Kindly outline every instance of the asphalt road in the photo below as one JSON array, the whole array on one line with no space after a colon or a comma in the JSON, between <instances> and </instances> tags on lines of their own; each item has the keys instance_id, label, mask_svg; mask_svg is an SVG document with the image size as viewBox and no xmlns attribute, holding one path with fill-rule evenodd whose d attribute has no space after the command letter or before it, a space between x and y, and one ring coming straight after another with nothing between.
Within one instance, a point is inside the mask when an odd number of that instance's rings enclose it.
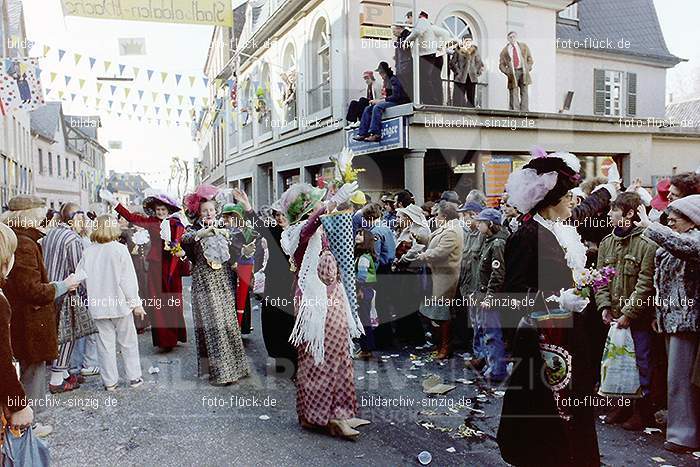
<instances>
[{"instance_id":1,"label":"asphalt road","mask_svg":"<svg viewBox=\"0 0 700 467\"><path fill-rule=\"evenodd\" d=\"M287 378L273 374L268 362L256 313L254 333L244 341L254 374L237 385L223 388L213 387L196 377L194 333L189 332L190 342L165 355L154 351L148 334L139 337L145 384L135 390L123 385L116 393L104 392L99 377L91 377L79 390L51 398L54 405L45 418L56 430L47 439L55 465L142 465L173 466L196 465L275 466L377 466L420 465L416 457L422 451L431 452L433 466L493 466L506 465L500 458L495 439L501 400L500 393L484 388L458 355L445 364L432 360L429 349L408 348L379 354L376 360L355 363L356 388L362 416L374 422L360 429L362 434L357 441L345 441L301 429L296 419L294 386ZM603 464L613 466L700 466L700 462L691 456L677 456L662 450L662 434L631 433L598 423L598 431ZM457 387L443 396L427 396L421 383L431 375L437 375L444 381ZM188 326L192 324L188 297L186 292ZM149 374L150 367L159 369L159 373Z\"/></svg>"}]
</instances>

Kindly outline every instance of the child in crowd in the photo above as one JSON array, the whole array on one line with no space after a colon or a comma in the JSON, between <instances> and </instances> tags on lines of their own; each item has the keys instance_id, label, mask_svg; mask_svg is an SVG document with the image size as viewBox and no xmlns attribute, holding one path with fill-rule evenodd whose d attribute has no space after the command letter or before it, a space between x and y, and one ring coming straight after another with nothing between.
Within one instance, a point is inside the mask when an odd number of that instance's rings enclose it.
<instances>
[{"instance_id":1,"label":"child in crowd","mask_svg":"<svg viewBox=\"0 0 700 467\"><path fill-rule=\"evenodd\" d=\"M612 202L609 217L614 227L613 232L604 238L599 246L597 264L597 268L612 267L618 272L607 285L597 290L595 297L597 306L606 325L615 325L619 328L630 328L634 343L636 363L639 373L642 399L635 400L633 410L631 404L621 405L606 416L605 420L607 424L622 423L625 430L639 431L648 426L655 426L649 400L651 384L651 353L652 333L651 324L654 312L652 298L655 293L653 282L654 272L654 261L657 245L643 235L644 228L635 226L635 222L639 222L637 211L642 204L641 198L635 193L626 192L621 194Z\"/></svg>"},{"instance_id":2,"label":"child in crowd","mask_svg":"<svg viewBox=\"0 0 700 467\"><path fill-rule=\"evenodd\" d=\"M86 277L85 283L89 300L89 310L98 330L97 349L103 383L107 391L117 390L118 377L117 362L117 343L120 348L129 385L134 388L143 384L136 328L132 314L141 319L145 318L145 313L140 300L136 273L127 247L119 242L121 231L117 219L106 214L95 219L95 228L91 235L92 245L86 249L75 273Z\"/></svg>"},{"instance_id":3,"label":"child in crowd","mask_svg":"<svg viewBox=\"0 0 700 467\"><path fill-rule=\"evenodd\" d=\"M477 295L481 300L481 304L477 314L477 332L482 336L486 362L483 373L487 380L494 384L500 383L507 377L505 347L501 328L500 311L491 301L503 290L505 275L505 264L504 255L506 242L509 233L507 229L502 226L502 217L499 210L488 208L481 211L474 219L477 224L477 228L483 237L483 243L477 269Z\"/></svg>"},{"instance_id":4,"label":"child in crowd","mask_svg":"<svg viewBox=\"0 0 700 467\"><path fill-rule=\"evenodd\" d=\"M361 352L357 356L362 359L368 359L372 357L372 350L374 350L374 335L373 330L377 323L372 321L371 311L375 296L375 285L377 281L377 262L374 241L374 237L370 231L361 228L355 236L355 261L359 315L364 327L365 333L360 339Z\"/></svg>"}]
</instances>

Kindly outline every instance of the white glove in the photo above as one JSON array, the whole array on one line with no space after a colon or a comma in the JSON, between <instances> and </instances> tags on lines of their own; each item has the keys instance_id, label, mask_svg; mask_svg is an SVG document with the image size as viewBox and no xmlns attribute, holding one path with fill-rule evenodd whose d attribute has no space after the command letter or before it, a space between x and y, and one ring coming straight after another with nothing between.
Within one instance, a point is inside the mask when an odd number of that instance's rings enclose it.
<instances>
[{"instance_id":1,"label":"white glove","mask_svg":"<svg viewBox=\"0 0 700 467\"><path fill-rule=\"evenodd\" d=\"M114 194L109 191L105 189L101 189L99 192L99 195L102 200L110 204L111 205L115 205L119 203L114 195Z\"/></svg>"},{"instance_id":2,"label":"white glove","mask_svg":"<svg viewBox=\"0 0 700 467\"><path fill-rule=\"evenodd\" d=\"M347 202L358 189L358 183L356 182L346 183L335 193L331 199L331 201L337 205L339 205Z\"/></svg>"},{"instance_id":3,"label":"white glove","mask_svg":"<svg viewBox=\"0 0 700 467\"><path fill-rule=\"evenodd\" d=\"M647 190L643 187L639 187L635 192L640 196L641 200L645 206L649 206L650 205L653 198L649 191Z\"/></svg>"},{"instance_id":4,"label":"white glove","mask_svg":"<svg viewBox=\"0 0 700 467\"><path fill-rule=\"evenodd\" d=\"M576 295L574 287L566 290L562 289L561 288L559 297L553 295L547 298L547 301L559 303L560 307L565 310L579 313L583 311L589 303L590 299Z\"/></svg>"},{"instance_id":5,"label":"white glove","mask_svg":"<svg viewBox=\"0 0 700 467\"><path fill-rule=\"evenodd\" d=\"M616 184L611 182L608 182L610 183L600 185L593 190L593 193L601 189L605 189L610 193L611 197L611 201L615 200L618 194L618 189Z\"/></svg>"}]
</instances>

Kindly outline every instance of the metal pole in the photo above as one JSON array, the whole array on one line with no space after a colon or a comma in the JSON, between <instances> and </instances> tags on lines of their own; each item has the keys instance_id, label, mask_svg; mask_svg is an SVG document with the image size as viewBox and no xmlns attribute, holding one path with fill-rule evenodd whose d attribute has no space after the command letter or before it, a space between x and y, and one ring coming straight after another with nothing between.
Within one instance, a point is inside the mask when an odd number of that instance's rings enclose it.
<instances>
[{"instance_id":1,"label":"metal pole","mask_svg":"<svg viewBox=\"0 0 700 467\"><path fill-rule=\"evenodd\" d=\"M420 58L419 52L417 44L421 41L415 41L411 44L416 44L412 47L413 63L413 73L414 77L413 81L414 91L413 95L414 97L414 105L418 105L421 103L420 88L420 66L419 62ZM417 0L413 0L413 23L412 25L414 29L418 19L418 15Z\"/></svg>"}]
</instances>

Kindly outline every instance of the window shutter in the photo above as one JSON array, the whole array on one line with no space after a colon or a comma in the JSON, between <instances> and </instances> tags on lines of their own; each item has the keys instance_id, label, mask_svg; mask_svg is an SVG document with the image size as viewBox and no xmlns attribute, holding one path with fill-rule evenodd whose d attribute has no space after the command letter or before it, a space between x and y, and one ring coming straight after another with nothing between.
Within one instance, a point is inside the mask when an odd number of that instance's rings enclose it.
<instances>
[{"instance_id":1,"label":"window shutter","mask_svg":"<svg viewBox=\"0 0 700 467\"><path fill-rule=\"evenodd\" d=\"M627 73L627 116L633 116L637 115L637 73Z\"/></svg>"},{"instance_id":2,"label":"window shutter","mask_svg":"<svg viewBox=\"0 0 700 467\"><path fill-rule=\"evenodd\" d=\"M594 69L594 115L605 115L605 70Z\"/></svg>"}]
</instances>

